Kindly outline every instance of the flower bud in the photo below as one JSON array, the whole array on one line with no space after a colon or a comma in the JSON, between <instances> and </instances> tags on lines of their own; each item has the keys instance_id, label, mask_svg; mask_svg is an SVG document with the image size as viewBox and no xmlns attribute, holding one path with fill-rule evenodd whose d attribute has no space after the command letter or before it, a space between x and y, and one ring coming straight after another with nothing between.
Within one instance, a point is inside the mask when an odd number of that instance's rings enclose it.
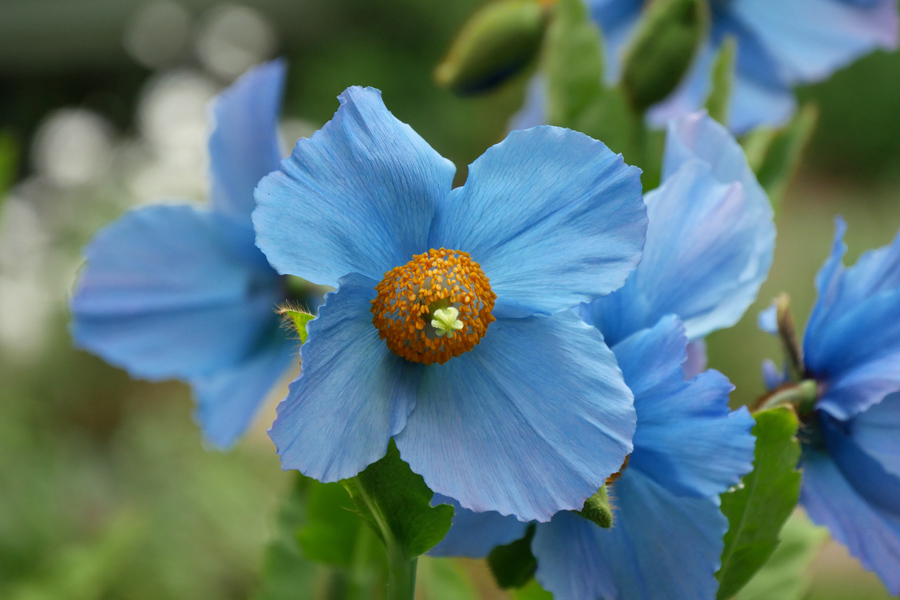
<instances>
[{"instance_id":1,"label":"flower bud","mask_svg":"<svg viewBox=\"0 0 900 600\"><path fill-rule=\"evenodd\" d=\"M611 506L607 495L606 486L602 486L594 495L587 499L581 511L576 511L579 515L603 528L611 528L613 524L613 515Z\"/></svg>"}]
</instances>

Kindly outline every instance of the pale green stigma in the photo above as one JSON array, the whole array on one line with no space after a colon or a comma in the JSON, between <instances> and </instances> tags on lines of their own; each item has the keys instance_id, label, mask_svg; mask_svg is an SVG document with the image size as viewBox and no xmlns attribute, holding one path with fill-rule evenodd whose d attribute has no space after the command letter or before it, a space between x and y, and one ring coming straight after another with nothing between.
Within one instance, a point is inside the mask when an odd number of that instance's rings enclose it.
<instances>
[{"instance_id":1,"label":"pale green stigma","mask_svg":"<svg viewBox=\"0 0 900 600\"><path fill-rule=\"evenodd\" d=\"M433 312L432 316L431 325L435 330L435 334L439 337L447 336L452 337L454 332L463 328L463 323L458 319L459 311L453 307L439 308Z\"/></svg>"}]
</instances>

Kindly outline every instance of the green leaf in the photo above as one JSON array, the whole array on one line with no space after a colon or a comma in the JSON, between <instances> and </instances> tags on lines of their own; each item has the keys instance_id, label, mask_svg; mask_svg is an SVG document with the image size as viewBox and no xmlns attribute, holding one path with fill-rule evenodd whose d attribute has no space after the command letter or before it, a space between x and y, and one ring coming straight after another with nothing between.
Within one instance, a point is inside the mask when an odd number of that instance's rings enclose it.
<instances>
[{"instance_id":1,"label":"green leaf","mask_svg":"<svg viewBox=\"0 0 900 600\"><path fill-rule=\"evenodd\" d=\"M547 78L547 116L550 123L558 126L574 128L589 106L597 102L603 94L603 47L600 32L591 20L586 6L579 0L559 0L546 39L543 58L543 68Z\"/></svg>"},{"instance_id":2,"label":"green leaf","mask_svg":"<svg viewBox=\"0 0 900 600\"><path fill-rule=\"evenodd\" d=\"M535 525L531 524L525 536L507 545L498 546L491 551L487 558L488 565L499 587L505 589L522 587L532 579L537 567L537 562L531 551L531 542L535 534Z\"/></svg>"},{"instance_id":3,"label":"green leaf","mask_svg":"<svg viewBox=\"0 0 900 600\"><path fill-rule=\"evenodd\" d=\"M727 125L731 99L734 83L734 75L737 47L737 42L733 36L728 36L717 53L714 63L712 75L712 89L706 101L706 107L710 117L723 124Z\"/></svg>"},{"instance_id":4,"label":"green leaf","mask_svg":"<svg viewBox=\"0 0 900 600\"><path fill-rule=\"evenodd\" d=\"M799 110L790 123L783 129L774 135L756 172L759 182L767 192L776 211L779 209L785 193L799 165L817 124L819 112L815 105L807 104Z\"/></svg>"},{"instance_id":5,"label":"green leaf","mask_svg":"<svg viewBox=\"0 0 900 600\"><path fill-rule=\"evenodd\" d=\"M19 147L14 136L8 132L0 132L0 206L5 195L14 182L19 160Z\"/></svg>"},{"instance_id":6,"label":"green leaf","mask_svg":"<svg viewBox=\"0 0 900 600\"><path fill-rule=\"evenodd\" d=\"M306 327L308 322L313 319L315 315L296 307L286 304L278 308L277 312L282 318L285 325L296 332L300 340L301 344L306 342L308 335Z\"/></svg>"},{"instance_id":7,"label":"green leaf","mask_svg":"<svg viewBox=\"0 0 900 600\"><path fill-rule=\"evenodd\" d=\"M420 558L418 562L416 596L417 600L469 600L480 597L472 582L463 568L453 559L425 557Z\"/></svg>"},{"instance_id":8,"label":"green leaf","mask_svg":"<svg viewBox=\"0 0 900 600\"><path fill-rule=\"evenodd\" d=\"M395 551L410 560L424 553L443 539L450 527L454 511L451 505L430 506L433 493L426 485L422 477L412 472L407 464L403 462L395 445L392 440L385 457L369 466L355 478L345 480L344 484L360 510L363 517L385 544L390 552Z\"/></svg>"},{"instance_id":9,"label":"green leaf","mask_svg":"<svg viewBox=\"0 0 900 600\"><path fill-rule=\"evenodd\" d=\"M306 523L297 530L297 539L304 556L311 560L337 566L349 567L357 560L360 552L365 553L366 542L372 539L372 534L356 511L356 507L344 486L339 483L317 483L312 485L308 495L306 511Z\"/></svg>"},{"instance_id":10,"label":"green leaf","mask_svg":"<svg viewBox=\"0 0 900 600\"><path fill-rule=\"evenodd\" d=\"M472 16L456 37L446 57L436 69L434 77L437 84L460 94L474 93L491 89L526 67L537 55L541 45L547 20L545 9L541 4L533 0L499 0L483 7Z\"/></svg>"},{"instance_id":11,"label":"green leaf","mask_svg":"<svg viewBox=\"0 0 900 600\"><path fill-rule=\"evenodd\" d=\"M511 593L513 600L553 600L552 594L541 587L539 583L536 580L532 579L528 584L521 588L512 591Z\"/></svg>"},{"instance_id":12,"label":"green leaf","mask_svg":"<svg viewBox=\"0 0 900 600\"><path fill-rule=\"evenodd\" d=\"M781 541L770 559L766 564L735 597L735 600L770 600L774 598L781 600L800 600L805 597L811 583L811 577L807 570L828 537L827 529L814 526L804 514L795 512L781 531Z\"/></svg>"},{"instance_id":13,"label":"green leaf","mask_svg":"<svg viewBox=\"0 0 900 600\"><path fill-rule=\"evenodd\" d=\"M669 96L678 86L694 60L695 54L706 34L709 18L707 4L702 0L655 0L646 7L640 23L625 56L622 77L622 84L633 106L640 113Z\"/></svg>"},{"instance_id":14,"label":"green leaf","mask_svg":"<svg viewBox=\"0 0 900 600\"><path fill-rule=\"evenodd\" d=\"M793 411L785 407L755 413L756 424L752 432L757 437L753 471L746 476L740 485L722 495L722 511L729 521L729 529L725 536L721 567L717 575L720 585L717 598L721 600L733 597L768 560L778 544L778 535L797 503L800 489L800 474L796 468L800 455L800 447L796 437L798 422Z\"/></svg>"}]
</instances>

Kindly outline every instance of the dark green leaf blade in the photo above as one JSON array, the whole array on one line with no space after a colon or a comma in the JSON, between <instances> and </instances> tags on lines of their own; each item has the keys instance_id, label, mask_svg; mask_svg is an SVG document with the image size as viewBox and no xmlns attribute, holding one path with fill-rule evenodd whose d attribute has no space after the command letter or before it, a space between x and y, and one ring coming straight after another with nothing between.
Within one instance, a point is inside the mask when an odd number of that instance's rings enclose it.
<instances>
[{"instance_id":1,"label":"dark green leaf blade","mask_svg":"<svg viewBox=\"0 0 900 600\"><path fill-rule=\"evenodd\" d=\"M345 482L347 488L367 522L383 540L390 551L395 550L412 559L424 553L443 539L450 527L454 509L448 505L431 506L433 493L427 486L421 476L412 472L409 467L401 458L395 444L391 442L385 457L370 466L356 477Z\"/></svg>"},{"instance_id":2,"label":"dark green leaf blade","mask_svg":"<svg viewBox=\"0 0 900 600\"><path fill-rule=\"evenodd\" d=\"M765 156L756 172L760 183L769 195L774 209L778 211L788 187L795 174L818 122L819 112L815 105L807 104L800 109L789 124L775 135L768 147Z\"/></svg>"},{"instance_id":3,"label":"dark green leaf blade","mask_svg":"<svg viewBox=\"0 0 900 600\"><path fill-rule=\"evenodd\" d=\"M712 89L706 101L706 108L710 117L723 124L727 125L733 87L737 45L736 39L732 36L728 36L717 53L714 63L712 79Z\"/></svg>"},{"instance_id":4,"label":"dark green leaf blade","mask_svg":"<svg viewBox=\"0 0 900 600\"><path fill-rule=\"evenodd\" d=\"M779 533L798 502L800 486L800 473L796 469L800 456L800 447L796 437L798 422L794 412L785 406L754 414L756 422L753 432L757 439L753 471L744 478L741 485L722 495L722 511L729 521L729 529L725 536L721 567L717 575L720 585L717 598L721 600L733 597L767 561L777 546Z\"/></svg>"},{"instance_id":5,"label":"dark green leaf blade","mask_svg":"<svg viewBox=\"0 0 900 600\"><path fill-rule=\"evenodd\" d=\"M537 561L531 551L531 542L535 534L535 524L529 526L525 536L509 544L495 547L488 556L487 561L493 575L499 587L506 589L523 587L531 580L537 568Z\"/></svg>"}]
</instances>

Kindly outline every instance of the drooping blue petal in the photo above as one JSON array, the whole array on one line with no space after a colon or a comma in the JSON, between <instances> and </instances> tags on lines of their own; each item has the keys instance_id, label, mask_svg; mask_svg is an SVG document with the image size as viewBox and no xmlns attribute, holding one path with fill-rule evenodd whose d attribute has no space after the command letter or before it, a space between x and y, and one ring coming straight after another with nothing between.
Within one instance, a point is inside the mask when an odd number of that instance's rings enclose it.
<instances>
[{"instance_id":1,"label":"drooping blue petal","mask_svg":"<svg viewBox=\"0 0 900 600\"><path fill-rule=\"evenodd\" d=\"M572 130L544 126L510 133L505 140L489 149L470 166L468 181L440 203L431 232L430 246L467 251L482 267L498 297L493 314L499 318L556 313L619 288L639 260L647 224L644 204L641 198L640 170L626 165L620 155L613 154L604 144Z\"/></svg>"},{"instance_id":2,"label":"drooping blue petal","mask_svg":"<svg viewBox=\"0 0 900 600\"><path fill-rule=\"evenodd\" d=\"M860 56L880 47L893 48L897 47L898 25L897 5L895 0L883 0L868 6L837 0L792 0L786 3L775 0L732 0L729 10L759 37L762 43L777 60L791 82L811 82L823 79Z\"/></svg>"},{"instance_id":3,"label":"drooping blue petal","mask_svg":"<svg viewBox=\"0 0 900 600\"><path fill-rule=\"evenodd\" d=\"M538 561L536 578L557 600L612 599L642 600L714 598L718 585L715 576L723 547L722 538L729 524L718 508L718 498L679 497L644 474L629 467L620 480L610 486L614 510L614 526L609 529L603 529L571 512L559 512L549 524L539 524L531 548Z\"/></svg>"},{"instance_id":4,"label":"drooping blue petal","mask_svg":"<svg viewBox=\"0 0 900 600\"><path fill-rule=\"evenodd\" d=\"M479 512L492 510L524 520L546 521L559 510L578 509L620 466L632 447L635 420L631 393L625 385L615 359L596 330L584 324L568 310L555 316L496 320L478 346L442 365L430 365L423 373L417 405L404 429L395 439L401 455L435 492L457 499L461 506Z\"/></svg>"},{"instance_id":5,"label":"drooping blue petal","mask_svg":"<svg viewBox=\"0 0 900 600\"><path fill-rule=\"evenodd\" d=\"M706 341L701 339L690 342L687 347L687 358L682 366L686 380L690 380L699 375L707 369L708 361Z\"/></svg>"},{"instance_id":6,"label":"drooping blue petal","mask_svg":"<svg viewBox=\"0 0 900 600\"><path fill-rule=\"evenodd\" d=\"M753 301L767 273L771 258L771 215L762 213L753 206L740 182L719 183L706 163L696 160L686 163L658 189L645 195L650 223L642 261L621 290L593 302L583 313L588 322L598 327L610 343L614 344L636 331L652 326L664 315L675 314L684 320L688 337L697 339L717 329L734 325ZM768 247L761 243L760 238L769 239Z\"/></svg>"},{"instance_id":7,"label":"drooping blue petal","mask_svg":"<svg viewBox=\"0 0 900 600\"><path fill-rule=\"evenodd\" d=\"M687 382L681 367L687 357L686 342L681 324L676 317L664 317L654 328L640 331L614 346L613 350L628 385L635 395L635 407L639 424L634 439L635 450L631 455L626 472L638 469L674 494L709 497L721 494L752 469L755 440L751 432L754 421L745 408L731 413L728 404L728 396L733 387L726 377L715 371L708 371Z\"/></svg>"},{"instance_id":8,"label":"drooping blue petal","mask_svg":"<svg viewBox=\"0 0 900 600\"><path fill-rule=\"evenodd\" d=\"M265 343L240 363L222 371L192 380L191 385L198 402L196 417L207 440L218 448L230 448L253 422L253 418L269 392L286 372L291 364L300 362L296 347L299 342L288 339L284 331L273 322L273 329Z\"/></svg>"},{"instance_id":9,"label":"drooping blue petal","mask_svg":"<svg viewBox=\"0 0 900 600\"><path fill-rule=\"evenodd\" d=\"M771 335L778 335L777 312L777 306L773 304L758 313L757 320L757 325L760 330Z\"/></svg>"},{"instance_id":10,"label":"drooping blue petal","mask_svg":"<svg viewBox=\"0 0 900 600\"><path fill-rule=\"evenodd\" d=\"M277 133L277 127L287 66L283 60L276 60L249 71L218 96L213 106L214 128L209 140L211 192L211 202L215 210L249 223L254 204L253 191L260 179L278 168L281 157Z\"/></svg>"},{"instance_id":11,"label":"drooping blue petal","mask_svg":"<svg viewBox=\"0 0 900 600\"><path fill-rule=\"evenodd\" d=\"M376 296L374 288L377 282L361 275L353 274L341 278L338 291L328 294L316 317L307 325L308 339L301 349L302 370L300 376L291 384L288 396L278 407L278 415L269 433L277 448L284 469L296 469L308 476L324 482L331 482L356 475L368 465L384 456L390 439L404 428L408 416L415 406L422 366L405 360L389 350L372 323L371 302Z\"/></svg>"},{"instance_id":12,"label":"drooping blue petal","mask_svg":"<svg viewBox=\"0 0 900 600\"><path fill-rule=\"evenodd\" d=\"M827 527L834 538L845 546L867 568L876 572L893 595L900 595L900 570L896 569L900 556L900 511L873 504L859 491L854 488L828 452L805 447L803 457L803 476L801 492L801 503L815 523ZM881 482L894 478L882 470Z\"/></svg>"},{"instance_id":13,"label":"drooping blue petal","mask_svg":"<svg viewBox=\"0 0 900 600\"><path fill-rule=\"evenodd\" d=\"M333 119L310 138L298 141L291 156L282 162L280 170L264 178L255 192L258 206L252 215L259 246L279 272L295 275L319 284L335 286L340 277L353 271L379 281L390 268L408 263L413 255L427 251L428 232L437 202L449 194L455 169L451 162L443 158L407 125L396 119L385 107L379 91L371 88L350 87L340 95L341 105Z\"/></svg>"},{"instance_id":14,"label":"drooping blue petal","mask_svg":"<svg viewBox=\"0 0 900 600\"><path fill-rule=\"evenodd\" d=\"M787 365L785 363L780 369L772 360L765 359L762 364L763 380L768 391L773 391L782 385L790 381L790 377L788 373Z\"/></svg>"},{"instance_id":15,"label":"drooping blue petal","mask_svg":"<svg viewBox=\"0 0 900 600\"><path fill-rule=\"evenodd\" d=\"M483 558L489 554L496 546L508 544L523 537L529 524L518 520L515 516L509 515L505 516L493 511L478 513L463 508L453 499L436 493L431 505L448 504L454 506L454 515L451 528L445 537L427 553L432 556Z\"/></svg>"},{"instance_id":16,"label":"drooping blue petal","mask_svg":"<svg viewBox=\"0 0 900 600\"><path fill-rule=\"evenodd\" d=\"M609 85L618 81L626 47L630 37L639 20L644 3L643 0L587 0L593 21L598 24L602 32L604 46L605 68L605 74L604 78Z\"/></svg>"},{"instance_id":17,"label":"drooping blue petal","mask_svg":"<svg viewBox=\"0 0 900 600\"><path fill-rule=\"evenodd\" d=\"M846 420L880 401L889 393L900 390L900 370L896 366L900 360L900 237L891 245L865 254L854 267L844 269L842 259L847 247L842 241L845 225L839 220L832 254L819 273L816 280L819 296L805 333L804 348L806 366L826 388L818 406L838 419Z\"/></svg>"},{"instance_id":18,"label":"drooping blue petal","mask_svg":"<svg viewBox=\"0 0 900 600\"><path fill-rule=\"evenodd\" d=\"M84 251L87 263L80 275L70 305L73 320L71 328L76 345L102 356L107 362L125 368L132 376L154 379L202 377L229 367L246 358L277 319L273 309L282 296L280 279L253 244L253 230L219 214L190 207L161 205L132 211L99 233Z\"/></svg>"},{"instance_id":19,"label":"drooping blue petal","mask_svg":"<svg viewBox=\"0 0 900 600\"><path fill-rule=\"evenodd\" d=\"M900 394L893 394L888 396L882 401L856 416L850 423L852 436L857 445L865 452L877 460L885 470L894 475L900 477Z\"/></svg>"},{"instance_id":20,"label":"drooping blue petal","mask_svg":"<svg viewBox=\"0 0 900 600\"><path fill-rule=\"evenodd\" d=\"M779 127L787 123L796 110L797 102L791 88L784 84L761 81L739 70L735 74L732 97L732 102L729 112L728 122L730 130L739 136L761 126Z\"/></svg>"}]
</instances>

